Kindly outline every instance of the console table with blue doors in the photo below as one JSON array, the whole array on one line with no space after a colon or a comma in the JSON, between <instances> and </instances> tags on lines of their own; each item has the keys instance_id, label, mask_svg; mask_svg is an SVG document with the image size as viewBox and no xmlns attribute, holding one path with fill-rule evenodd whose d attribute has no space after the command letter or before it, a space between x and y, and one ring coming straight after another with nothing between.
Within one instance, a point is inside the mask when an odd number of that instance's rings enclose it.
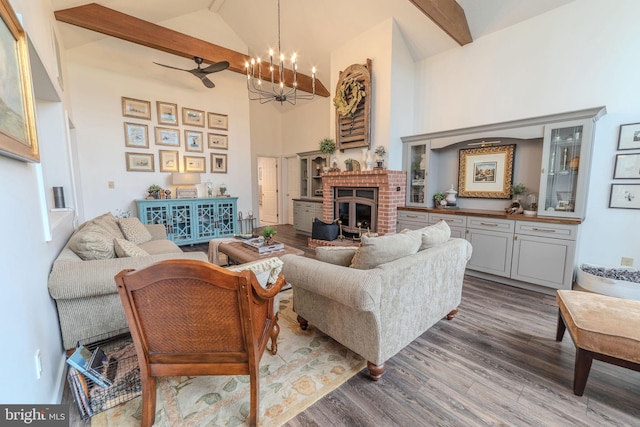
<instances>
[{"instance_id":1,"label":"console table with blue doors","mask_svg":"<svg viewBox=\"0 0 640 427\"><path fill-rule=\"evenodd\" d=\"M177 244L182 245L206 242L214 238L225 237L231 237L237 234L237 197L218 197L214 198L170 199L136 200L138 217L143 224L163 224L166 229L168 238Z\"/></svg>"}]
</instances>

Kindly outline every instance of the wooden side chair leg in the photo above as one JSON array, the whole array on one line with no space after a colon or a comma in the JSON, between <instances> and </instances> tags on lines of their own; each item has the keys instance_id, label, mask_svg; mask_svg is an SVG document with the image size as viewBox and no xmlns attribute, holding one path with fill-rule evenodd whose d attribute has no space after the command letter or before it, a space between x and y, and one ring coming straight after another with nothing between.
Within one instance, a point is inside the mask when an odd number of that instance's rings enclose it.
<instances>
[{"instance_id":1,"label":"wooden side chair leg","mask_svg":"<svg viewBox=\"0 0 640 427\"><path fill-rule=\"evenodd\" d=\"M141 427L150 427L154 424L156 408L156 396L157 386L155 377L149 376L141 379L142 387L142 406Z\"/></svg>"},{"instance_id":2,"label":"wooden side chair leg","mask_svg":"<svg viewBox=\"0 0 640 427\"><path fill-rule=\"evenodd\" d=\"M250 427L256 427L257 425L259 402L259 376L258 372L255 368L251 374L250 372L250 416L249 423Z\"/></svg>"},{"instance_id":3,"label":"wooden side chair leg","mask_svg":"<svg viewBox=\"0 0 640 427\"><path fill-rule=\"evenodd\" d=\"M557 330L556 337L556 341L560 342L563 338L566 328L566 326L562 317L560 310L558 310Z\"/></svg>"},{"instance_id":4,"label":"wooden side chair leg","mask_svg":"<svg viewBox=\"0 0 640 427\"><path fill-rule=\"evenodd\" d=\"M271 343L271 347L270 351L272 355L276 355L278 350L277 338L278 338L280 332L280 328L278 322L278 316L277 313L274 317L274 322L272 330L270 335Z\"/></svg>"},{"instance_id":5,"label":"wooden side chair leg","mask_svg":"<svg viewBox=\"0 0 640 427\"><path fill-rule=\"evenodd\" d=\"M575 369L574 374L574 387L573 385L574 394L578 396L582 396L584 392L592 363L593 357L593 353L576 347Z\"/></svg>"}]
</instances>

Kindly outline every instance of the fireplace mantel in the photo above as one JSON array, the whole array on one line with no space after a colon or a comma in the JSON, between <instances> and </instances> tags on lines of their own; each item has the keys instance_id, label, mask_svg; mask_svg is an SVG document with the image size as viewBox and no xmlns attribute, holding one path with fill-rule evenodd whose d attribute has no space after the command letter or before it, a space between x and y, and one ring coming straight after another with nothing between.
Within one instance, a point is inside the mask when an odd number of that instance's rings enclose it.
<instances>
[{"instance_id":1,"label":"fireplace mantel","mask_svg":"<svg viewBox=\"0 0 640 427\"><path fill-rule=\"evenodd\" d=\"M376 169L368 171L336 172L326 172L321 174L323 187L323 221L330 222L335 220L333 187L367 187L378 188L377 223L377 233L382 234L392 233L396 231L397 215L397 207L405 206L406 194L406 172L383 169Z\"/></svg>"}]
</instances>

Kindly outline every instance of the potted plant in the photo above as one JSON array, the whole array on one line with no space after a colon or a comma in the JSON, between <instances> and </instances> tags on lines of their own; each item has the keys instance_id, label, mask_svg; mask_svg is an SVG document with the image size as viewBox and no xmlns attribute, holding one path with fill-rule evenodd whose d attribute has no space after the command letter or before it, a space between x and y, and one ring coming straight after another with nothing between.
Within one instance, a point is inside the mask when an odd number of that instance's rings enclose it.
<instances>
[{"instance_id":1,"label":"potted plant","mask_svg":"<svg viewBox=\"0 0 640 427\"><path fill-rule=\"evenodd\" d=\"M352 163L353 159L351 158L347 158L344 162L346 167L346 171L352 171Z\"/></svg>"},{"instance_id":2,"label":"potted plant","mask_svg":"<svg viewBox=\"0 0 640 427\"><path fill-rule=\"evenodd\" d=\"M434 205L436 208L440 208L444 206L442 203L445 200L446 196L443 192L437 192L433 194Z\"/></svg>"},{"instance_id":3,"label":"potted plant","mask_svg":"<svg viewBox=\"0 0 640 427\"><path fill-rule=\"evenodd\" d=\"M264 238L265 242L266 245L270 245L274 243L273 238L273 237L276 233L276 231L273 227L269 226L267 226L262 230L261 234Z\"/></svg>"},{"instance_id":4,"label":"potted plant","mask_svg":"<svg viewBox=\"0 0 640 427\"><path fill-rule=\"evenodd\" d=\"M323 168L324 172L329 171L331 162L331 158L336 148L336 144L334 140L330 138L325 138L320 141L320 151L324 154L328 155L330 159L327 159L327 164Z\"/></svg>"},{"instance_id":5,"label":"potted plant","mask_svg":"<svg viewBox=\"0 0 640 427\"><path fill-rule=\"evenodd\" d=\"M514 200L519 201L520 197L520 195L524 193L526 189L524 185L525 184L519 183L516 185L512 185L511 188L512 200Z\"/></svg>"},{"instance_id":6,"label":"potted plant","mask_svg":"<svg viewBox=\"0 0 640 427\"><path fill-rule=\"evenodd\" d=\"M385 147L380 145L381 146L377 146L374 152L376 156L377 169L378 168L383 168L384 162L384 156L386 155L386 151Z\"/></svg>"},{"instance_id":7,"label":"potted plant","mask_svg":"<svg viewBox=\"0 0 640 427\"><path fill-rule=\"evenodd\" d=\"M162 191L162 188L158 185L154 184L149 186L148 191L149 197L153 198L154 199L159 199L160 197L160 191Z\"/></svg>"}]
</instances>

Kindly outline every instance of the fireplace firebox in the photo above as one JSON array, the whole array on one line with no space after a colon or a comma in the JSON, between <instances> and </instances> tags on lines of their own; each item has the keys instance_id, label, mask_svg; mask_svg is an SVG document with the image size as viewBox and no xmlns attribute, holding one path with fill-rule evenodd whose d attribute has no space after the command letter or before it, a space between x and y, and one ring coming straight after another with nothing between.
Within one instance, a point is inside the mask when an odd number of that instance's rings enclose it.
<instances>
[{"instance_id":1,"label":"fireplace firebox","mask_svg":"<svg viewBox=\"0 0 640 427\"><path fill-rule=\"evenodd\" d=\"M334 187L334 198L335 202L334 209L335 217L341 221L343 231L349 233L357 233L369 231L373 232L377 232L377 218L378 188L343 187Z\"/></svg>"}]
</instances>

